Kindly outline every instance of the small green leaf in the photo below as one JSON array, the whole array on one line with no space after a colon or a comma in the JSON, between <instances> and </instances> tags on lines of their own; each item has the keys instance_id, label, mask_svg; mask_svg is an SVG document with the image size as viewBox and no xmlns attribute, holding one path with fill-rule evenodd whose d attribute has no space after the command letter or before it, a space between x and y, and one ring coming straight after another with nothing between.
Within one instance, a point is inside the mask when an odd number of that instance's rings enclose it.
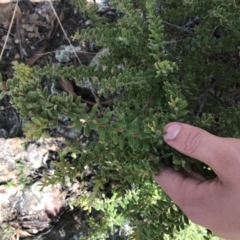
<instances>
[{"instance_id":1,"label":"small green leaf","mask_svg":"<svg viewBox=\"0 0 240 240\"><path fill-rule=\"evenodd\" d=\"M190 165L189 164L185 164L183 167L187 172L191 172L192 171Z\"/></svg>"},{"instance_id":2,"label":"small green leaf","mask_svg":"<svg viewBox=\"0 0 240 240\"><path fill-rule=\"evenodd\" d=\"M86 124L84 128L84 135L87 137L89 137L90 133L90 128L88 124Z\"/></svg>"},{"instance_id":3,"label":"small green leaf","mask_svg":"<svg viewBox=\"0 0 240 240\"><path fill-rule=\"evenodd\" d=\"M125 205L121 200L119 203L122 208L125 209Z\"/></svg>"},{"instance_id":4,"label":"small green leaf","mask_svg":"<svg viewBox=\"0 0 240 240\"><path fill-rule=\"evenodd\" d=\"M92 108L91 112L91 116L95 116L98 109L98 104L95 104Z\"/></svg>"},{"instance_id":5,"label":"small green leaf","mask_svg":"<svg viewBox=\"0 0 240 240\"><path fill-rule=\"evenodd\" d=\"M177 165L182 165L182 161L180 160L174 160L173 163Z\"/></svg>"},{"instance_id":6,"label":"small green leaf","mask_svg":"<svg viewBox=\"0 0 240 240\"><path fill-rule=\"evenodd\" d=\"M154 132L150 129L150 128L146 126L144 129L145 134L146 133L150 133L150 134Z\"/></svg>"},{"instance_id":7,"label":"small green leaf","mask_svg":"<svg viewBox=\"0 0 240 240\"><path fill-rule=\"evenodd\" d=\"M116 132L116 131L113 127L108 125L108 126L105 127L106 131L110 134L115 134Z\"/></svg>"},{"instance_id":8,"label":"small green leaf","mask_svg":"<svg viewBox=\"0 0 240 240\"><path fill-rule=\"evenodd\" d=\"M134 148L134 140L135 140L133 136L129 136L128 139L128 143L131 148Z\"/></svg>"},{"instance_id":9,"label":"small green leaf","mask_svg":"<svg viewBox=\"0 0 240 240\"><path fill-rule=\"evenodd\" d=\"M74 122L76 129L80 131L82 128L82 123L78 120L80 119L76 119Z\"/></svg>"},{"instance_id":10,"label":"small green leaf","mask_svg":"<svg viewBox=\"0 0 240 240\"><path fill-rule=\"evenodd\" d=\"M48 108L47 110L48 115L51 119L55 119L56 118Z\"/></svg>"},{"instance_id":11,"label":"small green leaf","mask_svg":"<svg viewBox=\"0 0 240 240\"><path fill-rule=\"evenodd\" d=\"M108 123L109 120L106 118L98 118L97 121L99 124L104 124Z\"/></svg>"},{"instance_id":12,"label":"small green leaf","mask_svg":"<svg viewBox=\"0 0 240 240\"><path fill-rule=\"evenodd\" d=\"M26 106L26 109L32 109L32 107L33 107L31 103L28 103L24 106Z\"/></svg>"},{"instance_id":13,"label":"small green leaf","mask_svg":"<svg viewBox=\"0 0 240 240\"><path fill-rule=\"evenodd\" d=\"M126 127L126 124L123 122L118 122L113 125L117 128L121 128L122 129Z\"/></svg>"},{"instance_id":14,"label":"small green leaf","mask_svg":"<svg viewBox=\"0 0 240 240\"><path fill-rule=\"evenodd\" d=\"M119 137L118 142L119 140L119 146L122 151L124 147L124 139L125 139L124 135L121 134Z\"/></svg>"},{"instance_id":15,"label":"small green leaf","mask_svg":"<svg viewBox=\"0 0 240 240\"><path fill-rule=\"evenodd\" d=\"M162 158L166 159L171 157L173 155L171 153L167 153L167 154L162 155Z\"/></svg>"},{"instance_id":16,"label":"small green leaf","mask_svg":"<svg viewBox=\"0 0 240 240\"><path fill-rule=\"evenodd\" d=\"M117 133L113 133L115 134L110 134L109 136L111 140L112 140L115 145L118 144L118 137Z\"/></svg>"},{"instance_id":17,"label":"small green leaf","mask_svg":"<svg viewBox=\"0 0 240 240\"><path fill-rule=\"evenodd\" d=\"M123 131L123 134L126 136L132 136L134 132L132 131L134 130L128 129L127 129Z\"/></svg>"},{"instance_id":18,"label":"small green leaf","mask_svg":"<svg viewBox=\"0 0 240 240\"><path fill-rule=\"evenodd\" d=\"M98 128L98 133L99 137L101 140L105 140L105 129L103 128Z\"/></svg>"},{"instance_id":19,"label":"small green leaf","mask_svg":"<svg viewBox=\"0 0 240 240\"><path fill-rule=\"evenodd\" d=\"M75 103L78 105L82 104L81 103L81 97L79 95L76 99Z\"/></svg>"},{"instance_id":20,"label":"small green leaf","mask_svg":"<svg viewBox=\"0 0 240 240\"><path fill-rule=\"evenodd\" d=\"M33 123L35 123L37 125L42 125L42 124L39 119L35 118L37 117L32 117L31 119Z\"/></svg>"},{"instance_id":21,"label":"small green leaf","mask_svg":"<svg viewBox=\"0 0 240 240\"><path fill-rule=\"evenodd\" d=\"M68 102L70 105L73 101L73 95L71 93L68 97L67 103Z\"/></svg>"},{"instance_id":22,"label":"small green leaf","mask_svg":"<svg viewBox=\"0 0 240 240\"><path fill-rule=\"evenodd\" d=\"M146 141L143 142L143 147L144 151L149 152L150 148L150 146L148 142Z\"/></svg>"},{"instance_id":23,"label":"small green leaf","mask_svg":"<svg viewBox=\"0 0 240 240\"><path fill-rule=\"evenodd\" d=\"M112 116L112 112L110 111L109 111L104 115L104 118L107 118L109 121Z\"/></svg>"},{"instance_id":24,"label":"small green leaf","mask_svg":"<svg viewBox=\"0 0 240 240\"><path fill-rule=\"evenodd\" d=\"M56 128L58 125L58 119L54 119L51 123L51 127L54 128Z\"/></svg>"},{"instance_id":25,"label":"small green leaf","mask_svg":"<svg viewBox=\"0 0 240 240\"><path fill-rule=\"evenodd\" d=\"M0 101L3 99L6 94L6 91L2 91L0 94Z\"/></svg>"},{"instance_id":26,"label":"small green leaf","mask_svg":"<svg viewBox=\"0 0 240 240\"><path fill-rule=\"evenodd\" d=\"M8 89L10 88L12 84L12 80L10 79L9 78L6 82L6 85Z\"/></svg>"},{"instance_id":27,"label":"small green leaf","mask_svg":"<svg viewBox=\"0 0 240 240\"><path fill-rule=\"evenodd\" d=\"M189 224L189 220L187 216L185 214L184 216L184 220L185 224L189 225L187 224Z\"/></svg>"},{"instance_id":28,"label":"small green leaf","mask_svg":"<svg viewBox=\"0 0 240 240\"><path fill-rule=\"evenodd\" d=\"M74 120L72 121L76 120L77 116L76 114L71 111L72 112L68 112L68 116L72 119L70 120Z\"/></svg>"},{"instance_id":29,"label":"small green leaf","mask_svg":"<svg viewBox=\"0 0 240 240\"><path fill-rule=\"evenodd\" d=\"M48 92L48 88L46 87L44 87L43 91L43 95L46 99L47 98Z\"/></svg>"},{"instance_id":30,"label":"small green leaf","mask_svg":"<svg viewBox=\"0 0 240 240\"><path fill-rule=\"evenodd\" d=\"M41 112L41 106L35 103L32 103L32 107L34 110L35 111L40 110Z\"/></svg>"},{"instance_id":31,"label":"small green leaf","mask_svg":"<svg viewBox=\"0 0 240 240\"><path fill-rule=\"evenodd\" d=\"M29 91L26 96L28 97L26 98L30 98L35 99L37 97L37 93L34 91Z\"/></svg>"},{"instance_id":32,"label":"small green leaf","mask_svg":"<svg viewBox=\"0 0 240 240\"><path fill-rule=\"evenodd\" d=\"M19 82L17 78L13 78L12 85L12 87L16 87L18 83Z\"/></svg>"},{"instance_id":33,"label":"small green leaf","mask_svg":"<svg viewBox=\"0 0 240 240\"><path fill-rule=\"evenodd\" d=\"M87 114L80 114L80 119L86 120L89 119L89 115Z\"/></svg>"},{"instance_id":34,"label":"small green leaf","mask_svg":"<svg viewBox=\"0 0 240 240\"><path fill-rule=\"evenodd\" d=\"M98 130L98 124L92 121L91 121L89 122L88 123L90 128L96 131Z\"/></svg>"}]
</instances>

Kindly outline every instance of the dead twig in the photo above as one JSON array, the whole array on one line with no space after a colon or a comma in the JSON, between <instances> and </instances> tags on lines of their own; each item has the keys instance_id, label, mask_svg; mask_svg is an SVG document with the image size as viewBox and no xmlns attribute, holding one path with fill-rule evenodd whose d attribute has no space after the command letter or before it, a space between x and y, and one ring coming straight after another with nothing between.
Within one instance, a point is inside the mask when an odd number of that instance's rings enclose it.
<instances>
[{"instance_id":1,"label":"dead twig","mask_svg":"<svg viewBox=\"0 0 240 240\"><path fill-rule=\"evenodd\" d=\"M163 20L163 24L166 26L173 27L183 32L190 33L188 34L193 34L194 32L190 30L185 28L171 23L164 21Z\"/></svg>"},{"instance_id":2,"label":"dead twig","mask_svg":"<svg viewBox=\"0 0 240 240\"><path fill-rule=\"evenodd\" d=\"M204 89L204 93L202 94L205 94L209 91L220 82L224 80L233 75L234 71L232 68L231 70L221 76L217 79L214 80L208 87Z\"/></svg>"},{"instance_id":3,"label":"dead twig","mask_svg":"<svg viewBox=\"0 0 240 240\"><path fill-rule=\"evenodd\" d=\"M43 46L31 57L27 59L26 58L25 64L32 66L40 57L41 59L42 54L47 47L48 47L49 43L53 37L56 33L59 26L59 22L57 20L55 25L54 23L56 19L57 19L55 15L54 15L51 22L51 28L47 35L46 40ZM60 14L58 19L61 21L64 19L64 15L63 10Z\"/></svg>"},{"instance_id":4,"label":"dead twig","mask_svg":"<svg viewBox=\"0 0 240 240\"><path fill-rule=\"evenodd\" d=\"M71 43L71 41L70 41L68 36L67 36L66 32L63 27L61 23L61 16L58 17L57 13L53 5L51 0L48 0L49 4L50 4L53 11L55 15L59 25L61 29L69 44L73 50L76 57L80 65L82 65L81 61L78 56L75 50L73 49L75 49Z\"/></svg>"},{"instance_id":5,"label":"dead twig","mask_svg":"<svg viewBox=\"0 0 240 240\"><path fill-rule=\"evenodd\" d=\"M74 88L71 82L67 80L65 81L59 78L58 81L58 82L63 90L68 93L72 95L75 100L78 96L74 91ZM87 104L92 106L96 104L105 105L109 105L111 104L118 99L122 97L124 93L122 93L118 95L105 101L99 102L94 102L81 98L82 102L87 103Z\"/></svg>"},{"instance_id":6,"label":"dead twig","mask_svg":"<svg viewBox=\"0 0 240 240\"><path fill-rule=\"evenodd\" d=\"M57 14L55 9L51 1L52 0L48 0L49 4L50 4L53 11L56 17L60 27L69 44L73 50L74 52L74 54L80 65L82 65L81 61L78 56L78 55L69 38L66 33L66 32L63 27L61 23L60 19ZM98 103L100 111L103 111L103 109L100 102L98 97L95 93L91 83L92 82L88 81L91 92L94 97L96 102Z\"/></svg>"},{"instance_id":7,"label":"dead twig","mask_svg":"<svg viewBox=\"0 0 240 240\"><path fill-rule=\"evenodd\" d=\"M44 42L46 43L40 48L38 50L31 58L26 59L25 64L29 65L30 66L31 66L42 56L41 53L44 52L44 51L47 47L49 43L48 42Z\"/></svg>"},{"instance_id":8,"label":"dead twig","mask_svg":"<svg viewBox=\"0 0 240 240\"><path fill-rule=\"evenodd\" d=\"M20 57L22 61L24 58L24 53L22 45L22 36L20 32L20 28L19 23L21 19L22 15L21 17L21 13L16 13L16 27L17 35L19 42L19 47Z\"/></svg>"},{"instance_id":9,"label":"dead twig","mask_svg":"<svg viewBox=\"0 0 240 240\"><path fill-rule=\"evenodd\" d=\"M0 56L0 60L1 62L2 58L4 51L6 47L7 42L9 38L10 33L12 28L13 23L17 10L19 0L17 0L16 3L13 14L11 20L9 28L7 34L7 36L4 43Z\"/></svg>"}]
</instances>

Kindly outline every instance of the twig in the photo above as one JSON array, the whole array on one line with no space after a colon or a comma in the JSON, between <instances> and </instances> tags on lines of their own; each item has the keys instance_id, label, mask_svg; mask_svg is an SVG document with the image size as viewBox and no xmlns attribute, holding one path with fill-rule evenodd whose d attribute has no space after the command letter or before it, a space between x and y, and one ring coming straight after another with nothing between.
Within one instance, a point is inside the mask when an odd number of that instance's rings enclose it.
<instances>
[{"instance_id":1,"label":"twig","mask_svg":"<svg viewBox=\"0 0 240 240\"><path fill-rule=\"evenodd\" d=\"M11 19L10 25L7 33L7 36L4 43L0 56L0 62L2 59L3 53L6 47L7 42L9 38L10 33L12 28L13 23L16 13L18 5L19 0L17 0L14 10L13 15Z\"/></svg>"},{"instance_id":2,"label":"twig","mask_svg":"<svg viewBox=\"0 0 240 240\"><path fill-rule=\"evenodd\" d=\"M222 76L215 80L204 90L204 94L205 94L210 90L217 84L223 80L224 80L229 77L233 75L234 71L232 68L230 71L225 74L222 75Z\"/></svg>"},{"instance_id":3,"label":"twig","mask_svg":"<svg viewBox=\"0 0 240 240\"><path fill-rule=\"evenodd\" d=\"M202 102L201 100L200 105L200 106L198 111L196 115L197 115L199 118L201 114L205 103L206 97L206 96L204 93L201 97Z\"/></svg>"},{"instance_id":4,"label":"twig","mask_svg":"<svg viewBox=\"0 0 240 240\"><path fill-rule=\"evenodd\" d=\"M93 55L96 55L96 53L92 53L92 52L77 50L79 51L75 51L78 53L81 53ZM55 51L50 51L43 53L37 55L40 55L42 56L46 55L58 52L57 50Z\"/></svg>"},{"instance_id":5,"label":"twig","mask_svg":"<svg viewBox=\"0 0 240 240\"><path fill-rule=\"evenodd\" d=\"M9 31L5 29L1 27L0 26L0 30L6 32L7 32ZM13 38L14 36L14 34L10 33L9 36L10 34Z\"/></svg>"},{"instance_id":6,"label":"twig","mask_svg":"<svg viewBox=\"0 0 240 240\"><path fill-rule=\"evenodd\" d=\"M239 95L240 93L240 89L238 89L233 92L232 93L233 96L235 97Z\"/></svg>"},{"instance_id":7,"label":"twig","mask_svg":"<svg viewBox=\"0 0 240 240\"><path fill-rule=\"evenodd\" d=\"M62 32L63 30L64 35L66 38L74 53L74 54L76 57L80 65L82 65L81 60L79 58L75 49L71 43L71 42L68 37L62 25L60 20L54 7L51 1L52 0L48 0L49 4L50 4L53 11L56 17L60 27L61 27ZM99 108L101 112L102 111L102 107L99 100L98 96L96 95L94 91L91 83L89 79L88 78L88 82L90 87L91 92L93 95L95 99L95 101L99 104Z\"/></svg>"},{"instance_id":8,"label":"twig","mask_svg":"<svg viewBox=\"0 0 240 240\"><path fill-rule=\"evenodd\" d=\"M177 25L164 21L163 20L163 24L168 26L173 27L183 32L190 33L188 34L193 34L193 31L190 30L183 27L181 27Z\"/></svg>"},{"instance_id":9,"label":"twig","mask_svg":"<svg viewBox=\"0 0 240 240\"><path fill-rule=\"evenodd\" d=\"M236 2L237 1L233 0L234 5L235 9L237 7Z\"/></svg>"},{"instance_id":10,"label":"twig","mask_svg":"<svg viewBox=\"0 0 240 240\"><path fill-rule=\"evenodd\" d=\"M94 102L83 99L81 99L82 101L90 105L95 105L96 103L99 104L104 105L108 105L112 103L116 100L120 98L125 94L123 93L122 93L118 95L105 101L97 103L98 102Z\"/></svg>"},{"instance_id":11,"label":"twig","mask_svg":"<svg viewBox=\"0 0 240 240\"><path fill-rule=\"evenodd\" d=\"M25 64L30 65L28 66L32 66L41 56L39 53L43 52L48 46L49 43L48 42L44 42L46 43L41 47L40 47L36 53L31 57L27 59L26 58Z\"/></svg>"},{"instance_id":12,"label":"twig","mask_svg":"<svg viewBox=\"0 0 240 240\"><path fill-rule=\"evenodd\" d=\"M54 14L54 18L52 18L51 23L51 28L47 35L44 45L39 49L38 50L33 56L27 59L26 59L25 63L29 65L30 66L32 66L41 56L40 54L45 51L49 44L49 42L53 37L56 33L59 26L59 22L57 20L57 24L56 22L55 27L54 26L55 19L57 19L55 15ZM63 12L61 12L59 20L62 19L63 19Z\"/></svg>"},{"instance_id":13,"label":"twig","mask_svg":"<svg viewBox=\"0 0 240 240\"><path fill-rule=\"evenodd\" d=\"M22 61L24 57L24 54L22 44L22 36L20 32L19 22L21 18L21 16L18 12L18 14L16 14L16 24L17 34L19 41L19 47L21 59Z\"/></svg>"},{"instance_id":14,"label":"twig","mask_svg":"<svg viewBox=\"0 0 240 240\"><path fill-rule=\"evenodd\" d=\"M221 99L211 92L208 93L223 105L224 103Z\"/></svg>"},{"instance_id":15,"label":"twig","mask_svg":"<svg viewBox=\"0 0 240 240\"><path fill-rule=\"evenodd\" d=\"M199 20L199 17L197 16L192 20L191 20L184 25L184 28L188 28L198 20Z\"/></svg>"},{"instance_id":16,"label":"twig","mask_svg":"<svg viewBox=\"0 0 240 240\"><path fill-rule=\"evenodd\" d=\"M65 30L64 29L59 18L55 9L53 5L51 0L48 0L49 4L50 4L53 11L56 17L60 27L63 33L72 49L80 65L82 65L81 61L78 56L73 45L72 46L71 42L68 37Z\"/></svg>"},{"instance_id":17,"label":"twig","mask_svg":"<svg viewBox=\"0 0 240 240\"><path fill-rule=\"evenodd\" d=\"M153 96L153 94L149 99L146 104L143 108L141 112L141 113L145 113L146 110L149 106L152 100Z\"/></svg>"}]
</instances>

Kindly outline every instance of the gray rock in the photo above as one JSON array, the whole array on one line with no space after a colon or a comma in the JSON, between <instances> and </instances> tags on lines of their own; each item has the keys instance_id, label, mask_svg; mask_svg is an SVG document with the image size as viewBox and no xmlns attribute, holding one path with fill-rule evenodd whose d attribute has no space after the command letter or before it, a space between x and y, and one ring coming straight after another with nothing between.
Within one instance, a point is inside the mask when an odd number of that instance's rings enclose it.
<instances>
[{"instance_id":1,"label":"gray rock","mask_svg":"<svg viewBox=\"0 0 240 240\"><path fill-rule=\"evenodd\" d=\"M81 47L80 46L76 47L67 45L62 45L61 47L56 50L55 54L55 58L61 63L61 62L64 63L68 62L74 57L76 52L81 50Z\"/></svg>"}]
</instances>

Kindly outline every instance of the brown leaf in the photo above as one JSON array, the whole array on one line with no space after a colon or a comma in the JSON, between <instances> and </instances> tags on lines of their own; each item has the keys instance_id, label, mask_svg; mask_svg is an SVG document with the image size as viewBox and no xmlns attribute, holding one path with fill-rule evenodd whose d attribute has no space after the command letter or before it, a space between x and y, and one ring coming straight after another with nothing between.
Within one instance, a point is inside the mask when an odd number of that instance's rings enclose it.
<instances>
[{"instance_id":1,"label":"brown leaf","mask_svg":"<svg viewBox=\"0 0 240 240\"><path fill-rule=\"evenodd\" d=\"M65 92L69 93L75 98L79 97L78 96L74 91L73 85L72 85L70 81L67 81L69 80L63 81L62 79L58 79L60 80L58 81L61 87Z\"/></svg>"},{"instance_id":2,"label":"brown leaf","mask_svg":"<svg viewBox=\"0 0 240 240\"><path fill-rule=\"evenodd\" d=\"M26 58L25 64L31 66L41 57L43 52L44 52L48 45L50 40L51 40L56 33L59 26L59 24L56 17L54 15L51 22L51 27L47 35L46 41L45 42L43 46L31 57L27 59ZM64 15L63 11L62 11L59 16L59 20L62 21L64 19ZM56 22L55 27L54 24L55 20Z\"/></svg>"},{"instance_id":3,"label":"brown leaf","mask_svg":"<svg viewBox=\"0 0 240 240\"><path fill-rule=\"evenodd\" d=\"M19 228L15 230L14 235L15 236L17 237L14 239L19 239L19 237L27 237L34 236L26 231L22 230Z\"/></svg>"},{"instance_id":4,"label":"brown leaf","mask_svg":"<svg viewBox=\"0 0 240 240\"><path fill-rule=\"evenodd\" d=\"M6 82L4 81L2 81L2 90L7 90Z\"/></svg>"},{"instance_id":5,"label":"brown leaf","mask_svg":"<svg viewBox=\"0 0 240 240\"><path fill-rule=\"evenodd\" d=\"M30 65L28 66L32 66L42 55L42 54L47 47L48 46L48 42L44 42L46 43L40 48L39 49L33 56L27 59L26 58L25 64Z\"/></svg>"}]
</instances>

